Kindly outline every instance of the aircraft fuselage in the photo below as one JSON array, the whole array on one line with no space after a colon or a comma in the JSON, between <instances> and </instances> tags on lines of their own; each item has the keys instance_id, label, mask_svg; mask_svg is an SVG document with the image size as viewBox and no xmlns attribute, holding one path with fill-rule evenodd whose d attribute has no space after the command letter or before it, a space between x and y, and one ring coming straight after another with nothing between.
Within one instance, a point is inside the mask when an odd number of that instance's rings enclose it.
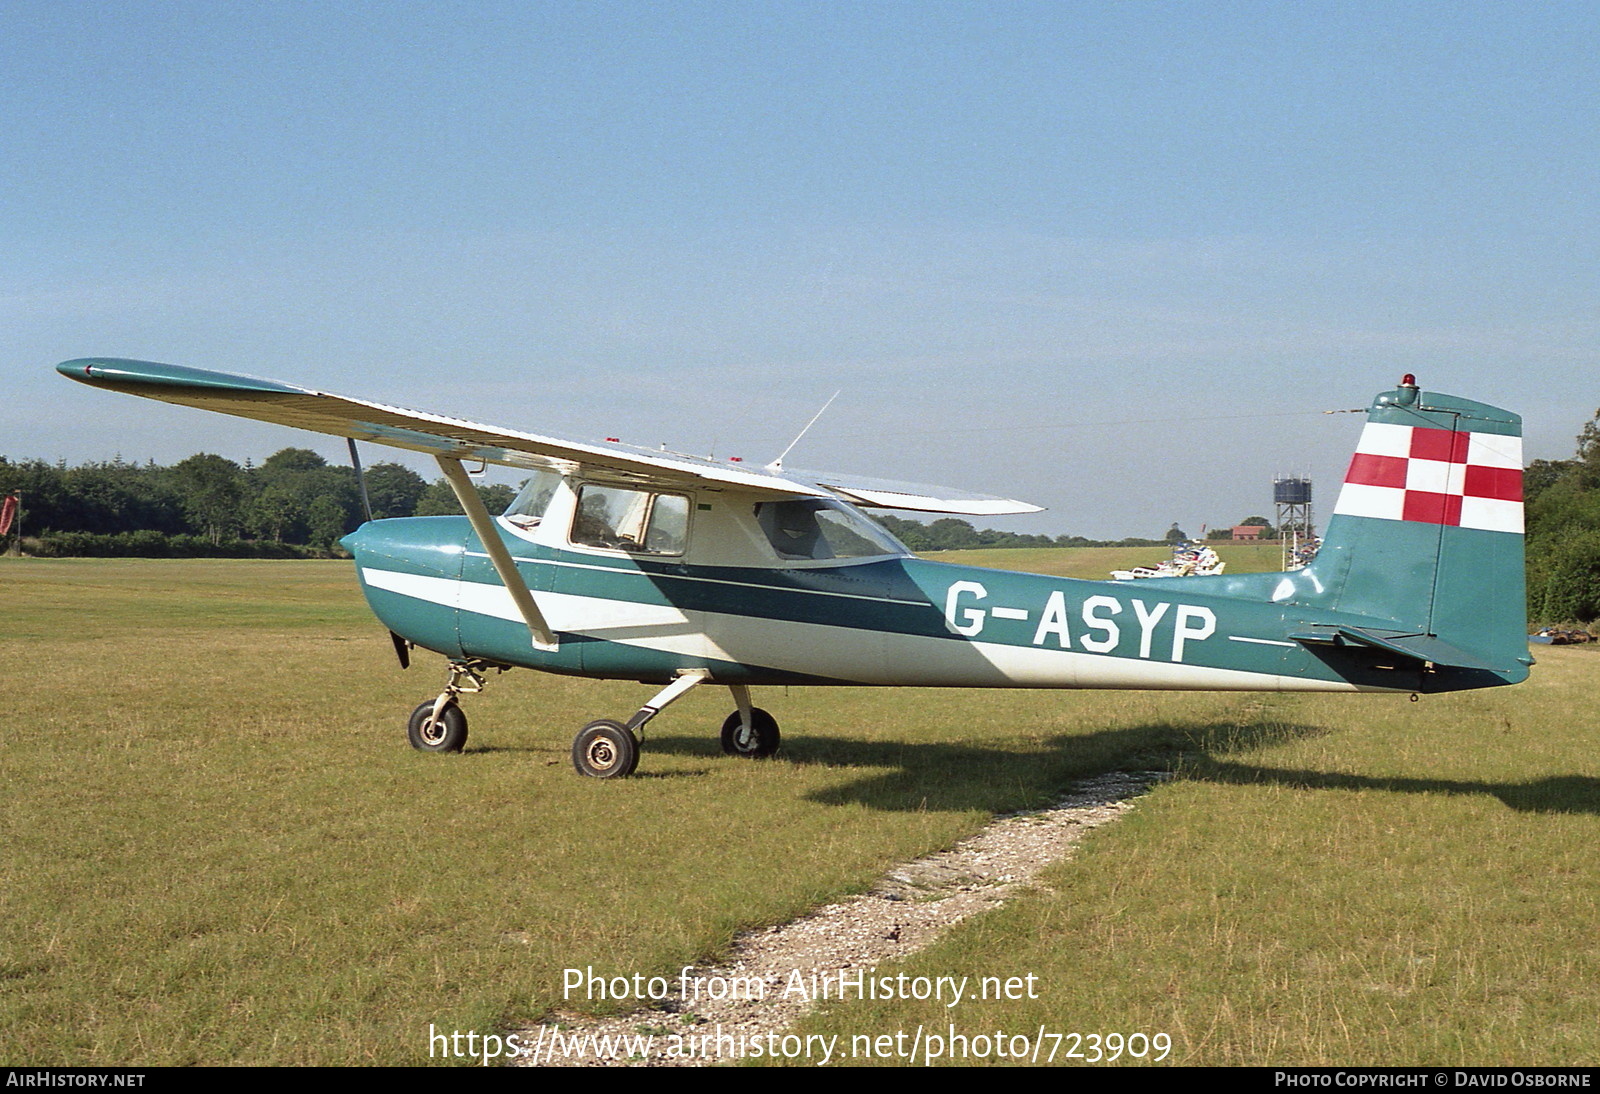
<instances>
[{"instance_id":1,"label":"aircraft fuselage","mask_svg":"<svg viewBox=\"0 0 1600 1094\"><path fill-rule=\"evenodd\" d=\"M1287 636L1309 626L1370 623L1370 619L1296 605L1292 575L1270 574L1115 583L1088 581L896 557L818 566L735 567L561 550L502 532L517 567L560 639L556 651L539 651L464 517L373 521L348 538L368 600L383 622L402 637L443 654L561 673L661 682L684 670L703 669L717 683L1218 690L1436 691L1483 684L1482 673L1423 670L1421 663L1368 648L1313 649Z\"/></svg>"}]
</instances>

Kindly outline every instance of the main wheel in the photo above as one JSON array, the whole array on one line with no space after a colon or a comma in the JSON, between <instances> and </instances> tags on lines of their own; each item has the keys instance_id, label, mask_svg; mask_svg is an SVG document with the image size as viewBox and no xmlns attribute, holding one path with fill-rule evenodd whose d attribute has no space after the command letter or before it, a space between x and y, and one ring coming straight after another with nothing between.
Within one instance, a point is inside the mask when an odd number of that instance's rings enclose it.
<instances>
[{"instance_id":1,"label":"main wheel","mask_svg":"<svg viewBox=\"0 0 1600 1094\"><path fill-rule=\"evenodd\" d=\"M603 719L588 724L576 735L572 748L572 761L578 773L589 777L606 779L625 777L631 774L637 765L639 751L637 742L630 731L618 721Z\"/></svg>"},{"instance_id":2,"label":"main wheel","mask_svg":"<svg viewBox=\"0 0 1600 1094\"><path fill-rule=\"evenodd\" d=\"M736 710L724 722L721 733L721 742L725 753L752 758L766 758L776 753L780 745L780 735L777 722L769 713L760 708L751 708L751 722L748 732L744 732L740 713Z\"/></svg>"},{"instance_id":3,"label":"main wheel","mask_svg":"<svg viewBox=\"0 0 1600 1094\"><path fill-rule=\"evenodd\" d=\"M412 747L421 751L436 752L460 752L467 741L468 730L466 717L454 700L447 702L432 725L428 725L436 700L428 700L419 705L411 714L408 725L408 737Z\"/></svg>"}]
</instances>

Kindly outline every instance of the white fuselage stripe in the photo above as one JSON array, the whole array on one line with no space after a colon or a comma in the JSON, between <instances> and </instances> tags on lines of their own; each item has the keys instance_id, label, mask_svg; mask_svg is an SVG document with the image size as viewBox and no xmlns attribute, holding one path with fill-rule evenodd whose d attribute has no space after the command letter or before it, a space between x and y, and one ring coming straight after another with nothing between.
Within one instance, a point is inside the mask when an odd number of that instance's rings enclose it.
<instances>
[{"instance_id":1,"label":"white fuselage stripe","mask_svg":"<svg viewBox=\"0 0 1600 1094\"><path fill-rule=\"evenodd\" d=\"M539 592L535 597L554 630L680 656L733 663L872 685L1161 689L1367 691L1345 682L1056 649L934 637L722 613L687 612L676 607L562 593ZM370 586L459 610L519 623L522 619L504 586L366 568L361 575Z\"/></svg>"}]
</instances>

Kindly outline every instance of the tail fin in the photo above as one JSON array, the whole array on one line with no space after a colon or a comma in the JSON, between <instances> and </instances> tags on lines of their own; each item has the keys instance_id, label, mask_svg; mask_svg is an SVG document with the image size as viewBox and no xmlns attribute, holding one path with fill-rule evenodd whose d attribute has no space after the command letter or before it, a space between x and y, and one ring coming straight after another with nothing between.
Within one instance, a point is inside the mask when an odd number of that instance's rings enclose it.
<instances>
[{"instance_id":1,"label":"tail fin","mask_svg":"<svg viewBox=\"0 0 1600 1094\"><path fill-rule=\"evenodd\" d=\"M1458 671L1437 682L1442 688L1517 682L1527 677L1528 657L1524 581L1521 421L1517 415L1473 401L1422 392L1408 375L1399 388L1376 397L1315 562L1294 579L1294 601L1373 619L1374 628L1352 627L1347 637Z\"/></svg>"}]
</instances>

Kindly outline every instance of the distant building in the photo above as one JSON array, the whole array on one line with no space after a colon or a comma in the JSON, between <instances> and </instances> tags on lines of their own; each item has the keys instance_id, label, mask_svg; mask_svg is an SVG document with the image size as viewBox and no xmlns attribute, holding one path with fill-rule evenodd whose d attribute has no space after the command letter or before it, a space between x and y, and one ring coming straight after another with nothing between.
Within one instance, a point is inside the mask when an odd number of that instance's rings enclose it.
<instances>
[{"instance_id":1,"label":"distant building","mask_svg":"<svg viewBox=\"0 0 1600 1094\"><path fill-rule=\"evenodd\" d=\"M1232 540L1236 542L1250 541L1251 542L1258 541L1262 538L1262 534L1269 530L1259 525L1239 525L1231 527Z\"/></svg>"}]
</instances>

